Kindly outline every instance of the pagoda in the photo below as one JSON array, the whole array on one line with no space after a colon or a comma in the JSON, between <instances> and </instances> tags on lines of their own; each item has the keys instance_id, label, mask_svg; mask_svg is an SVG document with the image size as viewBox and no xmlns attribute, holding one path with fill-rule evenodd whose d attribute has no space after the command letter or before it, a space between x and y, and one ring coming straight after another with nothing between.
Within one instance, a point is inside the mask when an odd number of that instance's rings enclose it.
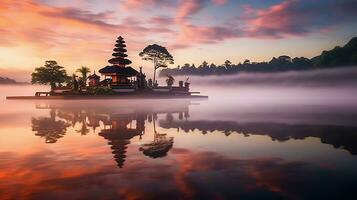
<instances>
[{"instance_id":1,"label":"pagoda","mask_svg":"<svg viewBox=\"0 0 357 200\"><path fill-rule=\"evenodd\" d=\"M127 60L128 55L125 53L127 52L125 42L123 38L124 37L119 36L116 41L115 48L112 50L114 51L112 55L114 57L107 61L112 65L110 65L105 67L99 70L99 72L103 75L104 75L106 80L110 79L110 85L116 87L131 87L136 85L134 84L133 83L133 78L135 79L139 72L129 66L132 62L128 59Z\"/></svg>"}]
</instances>

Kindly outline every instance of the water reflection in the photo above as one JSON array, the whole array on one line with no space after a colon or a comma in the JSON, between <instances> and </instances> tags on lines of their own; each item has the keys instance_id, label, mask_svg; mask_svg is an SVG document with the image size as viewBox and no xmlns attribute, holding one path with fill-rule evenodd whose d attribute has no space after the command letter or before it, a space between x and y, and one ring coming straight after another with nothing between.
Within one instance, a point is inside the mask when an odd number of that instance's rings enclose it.
<instances>
[{"instance_id":1,"label":"water reflection","mask_svg":"<svg viewBox=\"0 0 357 200\"><path fill-rule=\"evenodd\" d=\"M356 194L355 189L357 183L356 134L357 126L247 122L241 122L239 118L224 121L219 117L206 114L196 102L185 101L175 102L125 102L105 102L101 104L91 102L79 103L37 102L35 112L23 113L31 121L31 128L26 124L16 132L12 132L5 136L17 135L19 141L25 135L19 132L29 130L31 138L26 142L31 148L20 151L21 145L4 150L3 144L0 148L0 199L263 199L350 199ZM197 118L197 114L206 115L203 119ZM3 137L10 142L11 138Z\"/></svg>"},{"instance_id":2,"label":"water reflection","mask_svg":"<svg viewBox=\"0 0 357 200\"><path fill-rule=\"evenodd\" d=\"M55 111L51 110L50 115L50 117L46 117L32 118L31 122L32 124L32 131L34 131L36 136L44 137L46 143L53 143L57 142L57 140L61 138L65 135L70 124L62 120L56 120L55 115L56 115Z\"/></svg>"},{"instance_id":3,"label":"water reflection","mask_svg":"<svg viewBox=\"0 0 357 200\"><path fill-rule=\"evenodd\" d=\"M233 133L243 134L243 135L248 137L251 135L268 135L272 140L276 140L282 142L290 140L290 139L301 140L311 137L320 138L321 142L324 143L329 144L336 148L341 148L347 150L353 155L357 155L357 126L309 125L294 125L274 123L242 123L231 121L182 121L176 120L164 121L164 120L160 122L160 126L164 128L172 128L181 129L185 132L193 131L197 129L204 135L210 132L218 131L223 132L227 137Z\"/></svg>"},{"instance_id":4,"label":"water reflection","mask_svg":"<svg viewBox=\"0 0 357 200\"><path fill-rule=\"evenodd\" d=\"M112 152L117 163L120 168L122 168L125 162L127 145L130 144L130 139L136 136L140 136L143 134L145 127L145 114L134 114L132 115L110 115L106 118L102 119L104 124L104 129L99 132L99 135L108 140L108 143L113 151ZM136 119L136 123L134 129L132 126L132 122ZM100 120L98 118L93 120ZM96 116L91 116L94 117Z\"/></svg>"},{"instance_id":5,"label":"water reflection","mask_svg":"<svg viewBox=\"0 0 357 200\"><path fill-rule=\"evenodd\" d=\"M159 133L156 129L156 121L157 117L155 114L153 117L154 137L154 141L142 145L139 150L143 152L143 154L152 158L166 157L168 151L173 147L173 137L167 137L167 133ZM166 118L171 120L172 116L172 113L168 113ZM181 111L179 115L182 115Z\"/></svg>"},{"instance_id":6,"label":"water reflection","mask_svg":"<svg viewBox=\"0 0 357 200\"><path fill-rule=\"evenodd\" d=\"M166 133L161 133L156 130L157 122L159 113L166 116L159 121L159 126L166 129L172 128L186 132L198 130L204 135L210 132L218 131L224 133L227 137L233 133L242 134L247 137L251 135L265 135L271 137L272 140L283 142L291 139L300 140L310 137L320 138L321 142L332 145L333 147L345 149L355 156L357 153L357 126L321 125L302 124L296 125L273 123L241 123L234 121L191 120L189 120L189 108L190 102L188 101L180 105L163 109L158 106L152 106L143 110L139 108L124 113L120 113L120 106L115 109L92 107L83 107L63 105L59 107L55 105L37 105L36 109L49 109L49 117L44 117L32 118L32 130L36 135L44 138L46 143L54 143L65 135L68 127L80 124L80 128L75 131L83 136L89 133L90 129L97 130L103 123L103 127L98 134L106 139L113 150L114 157L117 162L119 167L122 167L125 160L125 150L130 143L130 139L137 136L141 137L145 132L145 123L152 124L153 141L142 145L139 149L143 154L152 158L164 157L173 145L173 137L168 137ZM177 113L177 119L172 115ZM158 107L160 110L155 111Z\"/></svg>"},{"instance_id":7,"label":"water reflection","mask_svg":"<svg viewBox=\"0 0 357 200\"><path fill-rule=\"evenodd\" d=\"M122 112L123 107L117 105L116 109L105 107L95 107L89 105L85 106L77 106L65 104L41 104L35 105L37 109L48 109L50 117L40 117L32 119L32 131L38 136L45 138L46 143L54 143L64 136L69 126L75 127L77 123L81 127L75 131L86 136L90 131L90 127L94 132L100 127L98 135L107 140L115 160L119 168L123 167L125 162L127 149L131 139L137 136L141 139L141 136L145 134L145 123L152 124L153 141L142 144L138 150L142 152L146 157L155 158L165 157L168 151L173 147L174 137L168 137L166 133L160 133L156 128L158 114L162 114L166 115L166 121L171 123L174 119L172 114L178 114L180 120L188 119L189 115L189 109L190 101L182 101L179 105L177 104L164 108L157 106L146 106L146 110L142 110L140 107L126 112ZM101 124L103 125L101 129Z\"/></svg>"}]
</instances>

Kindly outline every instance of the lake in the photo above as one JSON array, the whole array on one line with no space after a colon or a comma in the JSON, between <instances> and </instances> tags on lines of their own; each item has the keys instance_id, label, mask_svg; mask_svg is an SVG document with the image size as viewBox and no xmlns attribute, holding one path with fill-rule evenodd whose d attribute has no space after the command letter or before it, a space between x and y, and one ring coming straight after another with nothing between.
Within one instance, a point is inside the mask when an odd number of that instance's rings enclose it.
<instances>
[{"instance_id":1,"label":"lake","mask_svg":"<svg viewBox=\"0 0 357 200\"><path fill-rule=\"evenodd\" d=\"M357 173L357 94L356 87L337 86L265 85L205 86L198 84L193 90L209 95L208 101L172 100L99 100L77 101L5 101L5 95L32 94L43 87L21 86L1 86L0 135L0 199L201 199L356 199Z\"/></svg>"}]
</instances>

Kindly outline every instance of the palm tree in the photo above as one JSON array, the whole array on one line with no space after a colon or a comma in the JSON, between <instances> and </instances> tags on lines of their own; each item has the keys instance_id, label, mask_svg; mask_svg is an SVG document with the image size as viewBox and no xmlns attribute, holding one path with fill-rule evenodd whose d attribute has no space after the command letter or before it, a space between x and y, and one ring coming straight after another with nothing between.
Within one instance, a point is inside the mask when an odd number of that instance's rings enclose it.
<instances>
[{"instance_id":1,"label":"palm tree","mask_svg":"<svg viewBox=\"0 0 357 200\"><path fill-rule=\"evenodd\" d=\"M83 87L86 87L87 78L89 73L90 73L90 68L86 67L87 66L83 66L79 68L75 71L78 72L81 74L82 84Z\"/></svg>"}]
</instances>

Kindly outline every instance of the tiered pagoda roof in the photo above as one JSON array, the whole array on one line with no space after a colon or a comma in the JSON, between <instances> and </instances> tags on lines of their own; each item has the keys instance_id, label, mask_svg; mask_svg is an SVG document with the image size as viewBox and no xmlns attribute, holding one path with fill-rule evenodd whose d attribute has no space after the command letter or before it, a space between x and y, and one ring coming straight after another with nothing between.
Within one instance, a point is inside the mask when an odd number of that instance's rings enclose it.
<instances>
[{"instance_id":1,"label":"tiered pagoda roof","mask_svg":"<svg viewBox=\"0 0 357 200\"><path fill-rule=\"evenodd\" d=\"M116 41L115 48L112 50L114 51L112 55L114 57L107 61L112 65L103 68L99 70L100 73L105 74L116 74L126 76L134 76L140 73L131 67L126 67L126 65L130 65L132 63L128 58L127 60L128 55L125 53L127 52L125 42L123 38L124 37L119 36Z\"/></svg>"},{"instance_id":2,"label":"tiered pagoda roof","mask_svg":"<svg viewBox=\"0 0 357 200\"><path fill-rule=\"evenodd\" d=\"M134 69L131 67L125 67L111 66L107 66L99 70L100 73L105 74L109 74L113 73L128 76L134 76L138 74L138 72Z\"/></svg>"}]
</instances>

